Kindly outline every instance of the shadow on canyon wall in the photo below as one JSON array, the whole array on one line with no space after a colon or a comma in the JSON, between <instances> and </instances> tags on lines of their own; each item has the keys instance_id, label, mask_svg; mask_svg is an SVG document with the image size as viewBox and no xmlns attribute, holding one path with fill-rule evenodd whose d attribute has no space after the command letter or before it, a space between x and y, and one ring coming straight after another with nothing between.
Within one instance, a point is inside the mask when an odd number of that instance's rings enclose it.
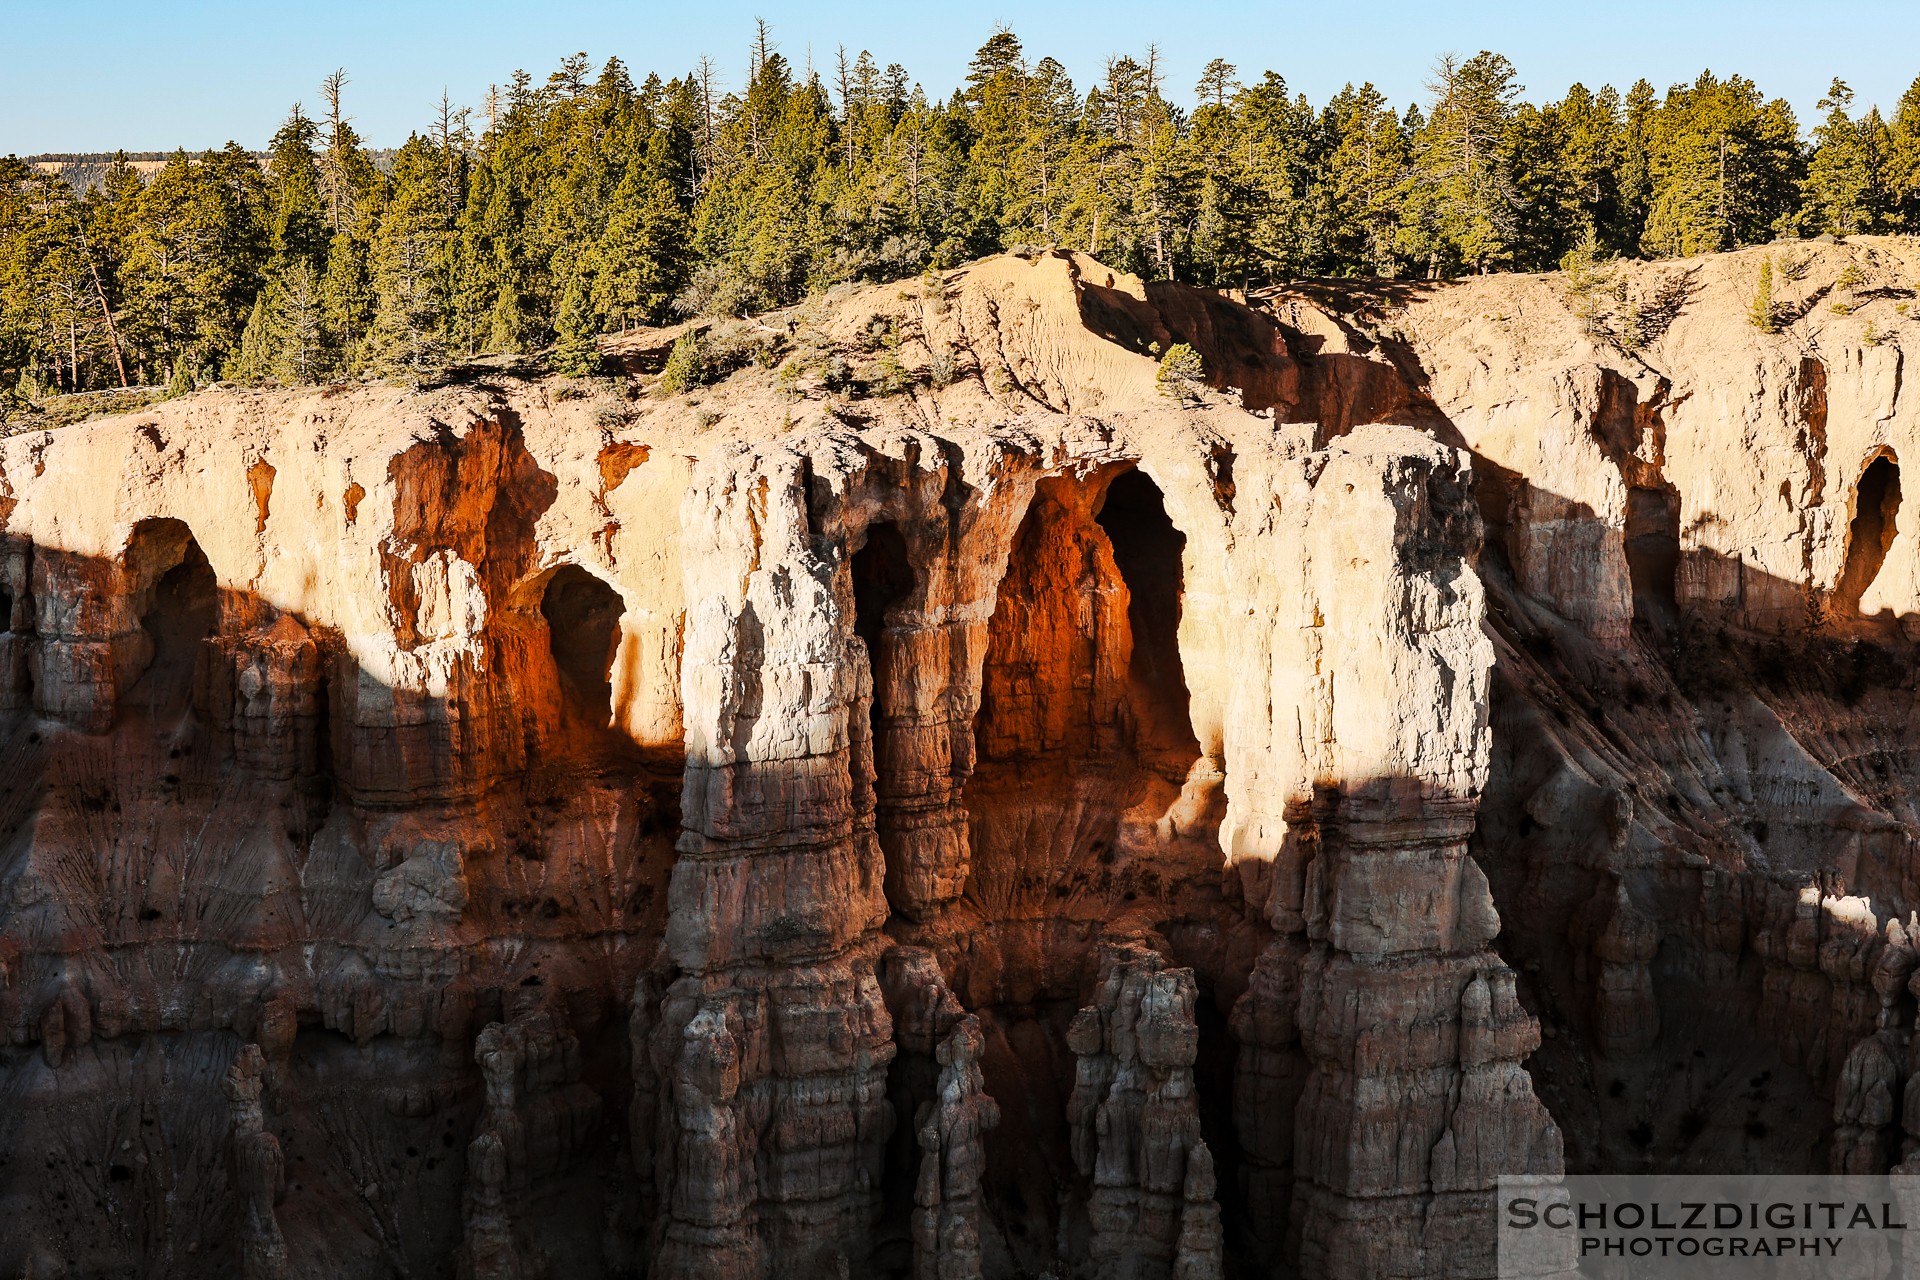
<instances>
[{"instance_id":1,"label":"shadow on canyon wall","mask_svg":"<svg viewBox=\"0 0 1920 1280\"><path fill-rule=\"evenodd\" d=\"M492 1193L516 1204L554 1266L572 1276L636 1274L648 1230L627 1133L629 993L663 933L680 806L680 746L622 734L619 592L583 566L535 566L531 532L555 487L506 422L492 435L422 443L402 485L387 568L402 651L419 654L447 633L429 564L442 554L483 567L488 669L448 671L444 697L384 685L338 627L217 582L187 521L141 520L113 561L7 539L0 644L0 887L8 896L0 1122L0 1268L190 1276L235 1272L239 1208L268 1201L302 1274L453 1274L472 1203ZM1822 1169L1835 1136L1830 1102L1850 1047L1881 1025L1911 1027L1911 997L1882 1001L1870 984L1878 933L1840 928L1820 897L1868 896L1874 924L1918 906L1911 619L1850 617L1899 508L1897 458L1863 461L1844 586L1808 629L1762 634L1681 605L1679 583L1738 581L1743 600L1807 600L1810 589L1683 546L1670 493L1636 484L1625 530L1565 502L1564 522L1624 543L1634 602L1627 636L1599 642L1517 583L1513 476L1476 459L1488 539L1481 563L1495 648L1492 772L1472 844L1503 917L1497 947L1550 1036L1530 1065L1577 1169ZM985 1078L1004 1115L986 1150L992 1215L1009 1259L1035 1270L1078 1248L1088 1187L1070 1152L1068 1024L1090 998L1097 941L1116 930L1158 938L1169 961L1196 971L1200 1111L1236 1256L1256 1253L1232 1108L1238 1046L1228 1016L1269 933L1218 875L1219 788L1232 756L1205 768L1187 716L1176 575L1185 539L1149 476L1122 464L1086 481L1046 480L1023 518L988 636L970 772L957 779L974 846L951 987L986 1032ZM1347 427L1407 416L1457 445L1459 434L1380 362L1281 336L1289 366L1216 367L1249 383L1248 405ZM915 641L892 617L916 579L906 541L876 520L852 556L852 632L883 669ZM1088 291L1114 340L1268 343L1244 309L1209 304L1154 329L1125 296ZM281 1183L229 1158L230 1073L244 1043L262 1046L264 1126L279 1143ZM876 1257L897 1271L914 1151L892 1145ZM881 829L899 763L878 698L870 730ZM1145 829L1183 804L1192 818L1171 844Z\"/></svg>"},{"instance_id":2,"label":"shadow on canyon wall","mask_svg":"<svg viewBox=\"0 0 1920 1280\"><path fill-rule=\"evenodd\" d=\"M187 520L140 519L113 560L0 538L0 893L4 893L0 1139L0 1270L8 1275L248 1275L278 1248L299 1275L451 1275L468 1255L463 1224L489 1184L538 1225L540 1250L566 1274L611 1274L638 1253L642 1223L626 1150L628 997L663 928L680 801L680 743L638 743L620 730L618 594L580 565L534 572L531 529L555 490L507 422L415 445L404 464L388 556L401 653L419 653L454 626L429 564L449 549L496 576L473 586L488 605L485 666L444 668L445 696L391 687L360 659L341 628L218 581ZM470 1151L503 1152L498 1169L472 1165ZM249 1072L242 1047L264 1052Z\"/></svg>"},{"instance_id":3,"label":"shadow on canyon wall","mask_svg":"<svg viewBox=\"0 0 1920 1280\"><path fill-rule=\"evenodd\" d=\"M1691 544L1679 526L1680 496L1638 445L1665 425L1622 375L1605 370L1594 431L1628 489L1624 528L1478 455L1430 398L1420 363L1394 327L1395 312L1437 284L1340 281L1295 286L1253 312L1179 286L1147 284L1145 299L1084 282L1083 317L1109 339L1151 355L1180 340L1201 351L1212 382L1280 420L1317 422L1321 440L1379 420L1418 426L1472 455L1487 542L1480 564L1497 656L1493 689L1494 766L1471 849L1490 877L1505 927L1497 943L1548 1038L1532 1062L1536 1088L1563 1127L1571 1170L1823 1170L1854 1142L1898 1160L1898 1121L1860 1139L1861 1093L1878 1077L1847 1061L1883 1028L1911 1028L1914 1000L1899 978L1871 980L1872 969L1899 971L1903 944L1883 927L1920 907L1920 767L1909 743L1920 618L1860 612L1860 601L1885 560L1901 504L1900 460L1885 446L1858 460L1827 456L1825 367L1804 361L1799 399L1814 478L1812 500L1848 513L1844 574L1830 594ZM1555 545L1623 553L1629 599L1621 633L1596 640L1590 626L1563 616L1515 565L1564 553ZM1641 309L1642 341L1658 337L1698 291L1697 268L1673 275ZM1311 316L1289 309L1295 296L1321 304Z\"/></svg>"},{"instance_id":4,"label":"shadow on canyon wall","mask_svg":"<svg viewBox=\"0 0 1920 1280\"><path fill-rule=\"evenodd\" d=\"M1326 337L1285 329L1288 354L1300 370L1291 386L1270 370L1246 373L1248 407L1274 406L1280 419L1318 421L1324 439L1371 420L1416 424L1471 455L1486 534L1480 565L1496 657L1492 712L1494 763L1471 850L1489 875L1505 927L1496 946L1521 974L1520 993L1548 1037L1532 1063L1535 1086L1564 1129L1570 1170L1824 1170L1854 1140L1868 1078L1847 1060L1882 1028L1911 1028L1914 1000L1900 979L1872 979L1875 964L1899 970L1902 944L1884 931L1920 906L1920 765L1910 743L1920 617L1861 612L1860 601L1885 561L1902 503L1900 459L1885 445L1858 459L1828 456L1824 366L1811 357L1801 366L1799 403L1813 478L1811 500L1845 514L1845 569L1831 593L1694 545L1679 526L1680 494L1647 458L1664 456L1662 405L1641 403L1628 379L1605 369L1593 432L1628 488L1624 527L1479 455L1430 399L1419 360L1391 326L1394 312L1432 285L1395 282L1325 282L1288 290L1322 304L1348 350L1328 353ZM1629 626L1606 639L1554 610L1539 563L1571 547L1589 552L1616 545L1626 560ZM1662 333L1697 290L1698 267L1669 278L1641 314L1644 342ZM1211 353L1222 326L1170 322L1173 335ZM1898 1160L1897 1119L1866 1145ZM1218 358L1222 382L1239 387L1235 355Z\"/></svg>"}]
</instances>

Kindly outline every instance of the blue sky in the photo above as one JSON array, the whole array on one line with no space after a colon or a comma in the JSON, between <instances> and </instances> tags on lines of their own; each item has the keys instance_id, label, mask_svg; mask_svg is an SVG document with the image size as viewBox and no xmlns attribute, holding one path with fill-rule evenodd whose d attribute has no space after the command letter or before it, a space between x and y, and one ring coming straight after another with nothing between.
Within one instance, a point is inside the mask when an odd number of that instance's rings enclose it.
<instances>
[{"instance_id":1,"label":"blue sky","mask_svg":"<svg viewBox=\"0 0 1920 1280\"><path fill-rule=\"evenodd\" d=\"M638 71L683 72L703 51L718 59L730 88L739 85L754 16L768 17L782 51L797 64L827 62L838 42L900 63L933 94L958 85L970 54L1001 20L1015 28L1032 56L1059 57L1083 88L1107 55L1159 43L1181 102L1207 58L1225 56L1249 79L1272 67L1318 104L1347 81L1372 80L1399 105L1416 97L1435 54L1493 48L1511 58L1536 102L1558 96L1570 82L1629 84L1643 74L1661 89L1704 68L1744 74L1793 103L1805 125L1833 75L1848 79L1860 99L1889 109L1920 69L1920 3L1867 0L1830 11L1806 3L1625 0L1617 3L1357 3L1339 0L1194 3L1058 3L1037 7L887 2L783 3L771 0L607 4L570 0L469 0L460 4L333 0L298 5L207 0L88 3L83 0L0 0L0 152L197 149L232 139L257 148L296 99L314 109L319 78L338 65L349 69L347 106L370 143L395 146L425 121L444 84L458 101L476 104L518 66L542 78L568 52L620 56Z\"/></svg>"}]
</instances>

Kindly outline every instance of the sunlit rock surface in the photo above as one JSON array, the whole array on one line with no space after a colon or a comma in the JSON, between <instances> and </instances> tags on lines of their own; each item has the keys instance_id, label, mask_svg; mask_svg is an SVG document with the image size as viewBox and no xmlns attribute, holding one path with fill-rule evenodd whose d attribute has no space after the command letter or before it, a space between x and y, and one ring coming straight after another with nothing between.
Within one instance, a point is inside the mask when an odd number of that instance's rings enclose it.
<instances>
[{"instance_id":1,"label":"sunlit rock surface","mask_svg":"<svg viewBox=\"0 0 1920 1280\"><path fill-rule=\"evenodd\" d=\"M1779 334L1744 323L1754 253L1621 269L1632 338L1595 334L1551 277L1304 286L1243 304L1058 253L989 259L927 283L851 289L708 337L751 352L722 383L667 397L653 386L670 332L611 342L606 380L541 379L484 363L435 388L216 389L133 415L0 442L0 1082L0 1274L293 1277L1139 1276L1474 1277L1493 1273L1490 1191L1502 1172L1884 1169L1920 1151L1914 1048L1914 640L1920 636L1920 559L1899 467L1920 451L1893 300L1913 295L1904 242L1798 248ZM1180 341L1201 352L1210 385L1161 387L1155 358ZM1818 301L1849 262L1866 277L1848 316Z\"/></svg>"}]
</instances>

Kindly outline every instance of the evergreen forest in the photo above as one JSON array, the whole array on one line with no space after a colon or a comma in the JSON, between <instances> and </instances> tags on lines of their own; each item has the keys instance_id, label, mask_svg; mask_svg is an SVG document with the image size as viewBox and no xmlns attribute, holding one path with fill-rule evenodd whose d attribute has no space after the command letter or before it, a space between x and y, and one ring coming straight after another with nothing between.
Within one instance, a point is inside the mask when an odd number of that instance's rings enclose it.
<instances>
[{"instance_id":1,"label":"evergreen forest","mask_svg":"<svg viewBox=\"0 0 1920 1280\"><path fill-rule=\"evenodd\" d=\"M1304 277L1440 278L1471 272L1552 270L1569 258L1682 257L1787 237L1920 231L1920 78L1886 116L1835 79L1809 128L1748 78L1704 72L1688 84L1570 89L1536 103L1509 61L1495 52L1438 59L1420 101L1400 107L1362 83L1316 106L1273 71L1255 74L1216 58L1192 86L1169 84L1157 50L1110 58L1090 85L1000 28L975 53L963 86L933 97L900 66L841 48L822 65L796 66L762 22L752 34L744 84L728 90L710 59L670 79L575 54L542 80L520 71L471 109L442 96L404 146L376 153L352 125L350 77L337 72L284 118L263 155L238 147L173 155L144 177L123 159L79 186L14 156L0 158L0 409L73 392L156 386L174 394L217 380L293 384L362 376L421 377L484 353L544 353L561 372L593 372L599 336L688 317L754 314L844 282L899 279L1017 246L1066 245L1148 278L1239 289Z\"/></svg>"}]
</instances>

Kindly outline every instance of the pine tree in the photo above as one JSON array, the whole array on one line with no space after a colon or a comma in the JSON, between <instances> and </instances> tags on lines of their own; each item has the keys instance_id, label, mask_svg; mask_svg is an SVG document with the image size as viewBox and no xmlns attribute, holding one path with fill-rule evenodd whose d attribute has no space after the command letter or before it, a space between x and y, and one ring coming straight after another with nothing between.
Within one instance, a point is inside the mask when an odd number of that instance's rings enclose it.
<instances>
[{"instance_id":1,"label":"pine tree","mask_svg":"<svg viewBox=\"0 0 1920 1280\"><path fill-rule=\"evenodd\" d=\"M309 263L300 260L287 270L276 283L276 346L273 373L284 383L294 385L315 382L334 362L335 354L329 344L325 321L325 309L320 280Z\"/></svg>"},{"instance_id":2,"label":"pine tree","mask_svg":"<svg viewBox=\"0 0 1920 1280\"><path fill-rule=\"evenodd\" d=\"M267 174L269 207L267 223L274 265L284 268L299 260L323 269L327 245L326 210L314 148L320 133L319 126L305 116L299 104L295 105L269 144Z\"/></svg>"},{"instance_id":3,"label":"pine tree","mask_svg":"<svg viewBox=\"0 0 1920 1280\"><path fill-rule=\"evenodd\" d=\"M1345 87L1329 104L1321 118L1321 136L1332 144L1323 161L1317 208L1326 224L1325 251L1331 272L1395 276L1402 265L1395 244L1399 213L1399 195L1409 161L1408 143L1399 119L1371 83Z\"/></svg>"},{"instance_id":4,"label":"pine tree","mask_svg":"<svg viewBox=\"0 0 1920 1280\"><path fill-rule=\"evenodd\" d=\"M1482 272L1510 263L1515 255L1519 197L1513 163L1515 102L1521 90L1511 63L1501 55L1484 51L1461 63L1446 55L1438 62L1428 88L1433 100L1423 127L1416 136L1408 206L1414 220L1413 243L1427 259L1430 273L1461 265Z\"/></svg>"},{"instance_id":5,"label":"pine tree","mask_svg":"<svg viewBox=\"0 0 1920 1280\"><path fill-rule=\"evenodd\" d=\"M1620 175L1627 141L1620 97L1610 85L1595 93L1577 82L1551 110L1558 128L1557 165L1565 200L1562 206L1566 222L1558 241L1575 246L1590 240L1616 248L1623 240L1624 211Z\"/></svg>"},{"instance_id":6,"label":"pine tree","mask_svg":"<svg viewBox=\"0 0 1920 1280\"><path fill-rule=\"evenodd\" d=\"M1890 222L1909 233L1920 231L1920 78L1916 78L1902 96L1890 125L1882 165L1882 181L1888 203Z\"/></svg>"},{"instance_id":7,"label":"pine tree","mask_svg":"<svg viewBox=\"0 0 1920 1280\"><path fill-rule=\"evenodd\" d=\"M1077 103L1074 87L1063 65L1050 57L1041 59L1024 82L1021 106L1021 133L1014 150L1011 172L1013 195L1007 215L1014 233L1043 243L1055 240L1058 220L1065 201L1064 169L1073 145Z\"/></svg>"},{"instance_id":8,"label":"pine tree","mask_svg":"<svg viewBox=\"0 0 1920 1280\"><path fill-rule=\"evenodd\" d=\"M1774 271L1771 256L1763 256L1757 272L1754 292L1749 299L1748 318L1750 324L1763 332L1774 333L1778 327L1774 299Z\"/></svg>"},{"instance_id":9,"label":"pine tree","mask_svg":"<svg viewBox=\"0 0 1920 1280\"><path fill-rule=\"evenodd\" d=\"M366 352L368 366L380 374L429 374L444 365L450 353L447 338L447 290L452 234L441 191L443 164L433 145L416 135L397 153L391 188L373 241L369 266L375 306Z\"/></svg>"},{"instance_id":10,"label":"pine tree","mask_svg":"<svg viewBox=\"0 0 1920 1280\"><path fill-rule=\"evenodd\" d=\"M1882 184L1886 132L1876 111L1855 122L1848 113L1854 95L1845 82L1835 77L1826 96L1817 105L1827 116L1814 132L1815 145L1802 186L1803 202L1799 222L1808 231L1847 235L1878 229L1887 204Z\"/></svg>"},{"instance_id":11,"label":"pine tree","mask_svg":"<svg viewBox=\"0 0 1920 1280\"><path fill-rule=\"evenodd\" d=\"M538 320L539 272L534 252L541 246L527 231L541 177L539 162L542 95L528 88L518 72L503 127L493 133L472 172L458 225L458 248L449 252L447 270L452 282L449 301L459 345L469 351L521 351L545 344ZM433 202L441 225L450 232L441 156L433 154L421 162L431 167L431 176L421 175L428 189L415 194L414 199ZM424 154L434 150L422 140ZM396 165L396 198L400 175ZM413 216L425 218L423 208Z\"/></svg>"},{"instance_id":12,"label":"pine tree","mask_svg":"<svg viewBox=\"0 0 1920 1280\"><path fill-rule=\"evenodd\" d=\"M318 189L325 206L329 235L337 236L354 223L360 204L376 195L379 183L377 171L343 109L343 90L349 80L344 69L338 69L322 80L321 93L326 112L321 123L321 150L316 162Z\"/></svg>"},{"instance_id":13,"label":"pine tree","mask_svg":"<svg viewBox=\"0 0 1920 1280\"><path fill-rule=\"evenodd\" d=\"M818 80L796 85L784 56L772 50L764 29L756 46L756 74L737 113L722 132L721 150L733 158L719 169L696 218L696 242L701 253L734 279L730 291L743 306L755 308L795 301L830 255L829 236L821 223L816 189L833 153L830 106Z\"/></svg>"},{"instance_id":14,"label":"pine tree","mask_svg":"<svg viewBox=\"0 0 1920 1280\"><path fill-rule=\"evenodd\" d=\"M553 356L553 366L559 372L574 376L583 376L600 372L603 366L597 340L599 325L592 303L593 284L585 270L573 274L563 292L556 326L558 339Z\"/></svg>"},{"instance_id":15,"label":"pine tree","mask_svg":"<svg viewBox=\"0 0 1920 1280\"><path fill-rule=\"evenodd\" d=\"M356 372L364 364L364 343L371 326L375 303L369 268L371 245L377 223L377 204L370 202L361 211L354 228L335 235L330 243L326 272L318 284L323 330L342 368Z\"/></svg>"},{"instance_id":16,"label":"pine tree","mask_svg":"<svg viewBox=\"0 0 1920 1280\"><path fill-rule=\"evenodd\" d=\"M1193 403L1199 399L1205 373L1203 360L1195 348L1186 343L1174 343L1159 363L1156 380L1160 393L1183 403Z\"/></svg>"},{"instance_id":17,"label":"pine tree","mask_svg":"<svg viewBox=\"0 0 1920 1280\"><path fill-rule=\"evenodd\" d=\"M597 311L618 329L665 319L668 305L684 285L689 273L691 225L671 182L650 159L633 162L613 195L611 212L597 247L592 300Z\"/></svg>"},{"instance_id":18,"label":"pine tree","mask_svg":"<svg viewBox=\"0 0 1920 1280\"><path fill-rule=\"evenodd\" d=\"M273 290L270 285L256 297L235 355L227 364L224 375L229 379L247 383L256 382L268 376L274 362L277 339L275 331Z\"/></svg>"},{"instance_id":19,"label":"pine tree","mask_svg":"<svg viewBox=\"0 0 1920 1280\"><path fill-rule=\"evenodd\" d=\"M1632 87L1625 100L1615 178L1619 200L1618 220L1602 231L1603 239L1615 252L1630 253L1639 249L1644 233L1653 191L1653 177L1650 165L1657 103L1651 83L1641 78Z\"/></svg>"},{"instance_id":20,"label":"pine tree","mask_svg":"<svg viewBox=\"0 0 1920 1280\"><path fill-rule=\"evenodd\" d=\"M1202 108L1209 105L1224 108L1229 100L1239 91L1240 86L1236 78L1237 68L1222 58L1215 57L1206 64L1195 87L1195 96Z\"/></svg>"},{"instance_id":21,"label":"pine tree","mask_svg":"<svg viewBox=\"0 0 1920 1280\"><path fill-rule=\"evenodd\" d=\"M1037 221L1030 227L1016 159L1029 135L1029 75L1018 36L1000 26L974 56L959 103L972 138L965 187L961 196L964 219L972 226L972 237L985 252L1038 237Z\"/></svg>"},{"instance_id":22,"label":"pine tree","mask_svg":"<svg viewBox=\"0 0 1920 1280\"><path fill-rule=\"evenodd\" d=\"M1705 72L1691 85L1671 88L1652 120L1648 165L1652 183L1647 222L1640 242L1644 251L1661 256L1683 256L1760 242L1789 227L1799 206L1802 165L1796 123L1786 102L1763 100L1754 83L1738 76L1723 81Z\"/></svg>"},{"instance_id":23,"label":"pine tree","mask_svg":"<svg viewBox=\"0 0 1920 1280\"><path fill-rule=\"evenodd\" d=\"M1244 285L1252 279L1283 279L1321 268L1325 220L1314 215L1325 193L1316 190L1321 123L1303 97L1291 93L1283 77L1268 71L1260 82L1243 88L1230 102L1229 115L1210 119L1208 136L1192 153L1208 172L1195 189L1193 201L1205 214L1197 254L1210 262L1209 274L1222 282Z\"/></svg>"}]
</instances>

